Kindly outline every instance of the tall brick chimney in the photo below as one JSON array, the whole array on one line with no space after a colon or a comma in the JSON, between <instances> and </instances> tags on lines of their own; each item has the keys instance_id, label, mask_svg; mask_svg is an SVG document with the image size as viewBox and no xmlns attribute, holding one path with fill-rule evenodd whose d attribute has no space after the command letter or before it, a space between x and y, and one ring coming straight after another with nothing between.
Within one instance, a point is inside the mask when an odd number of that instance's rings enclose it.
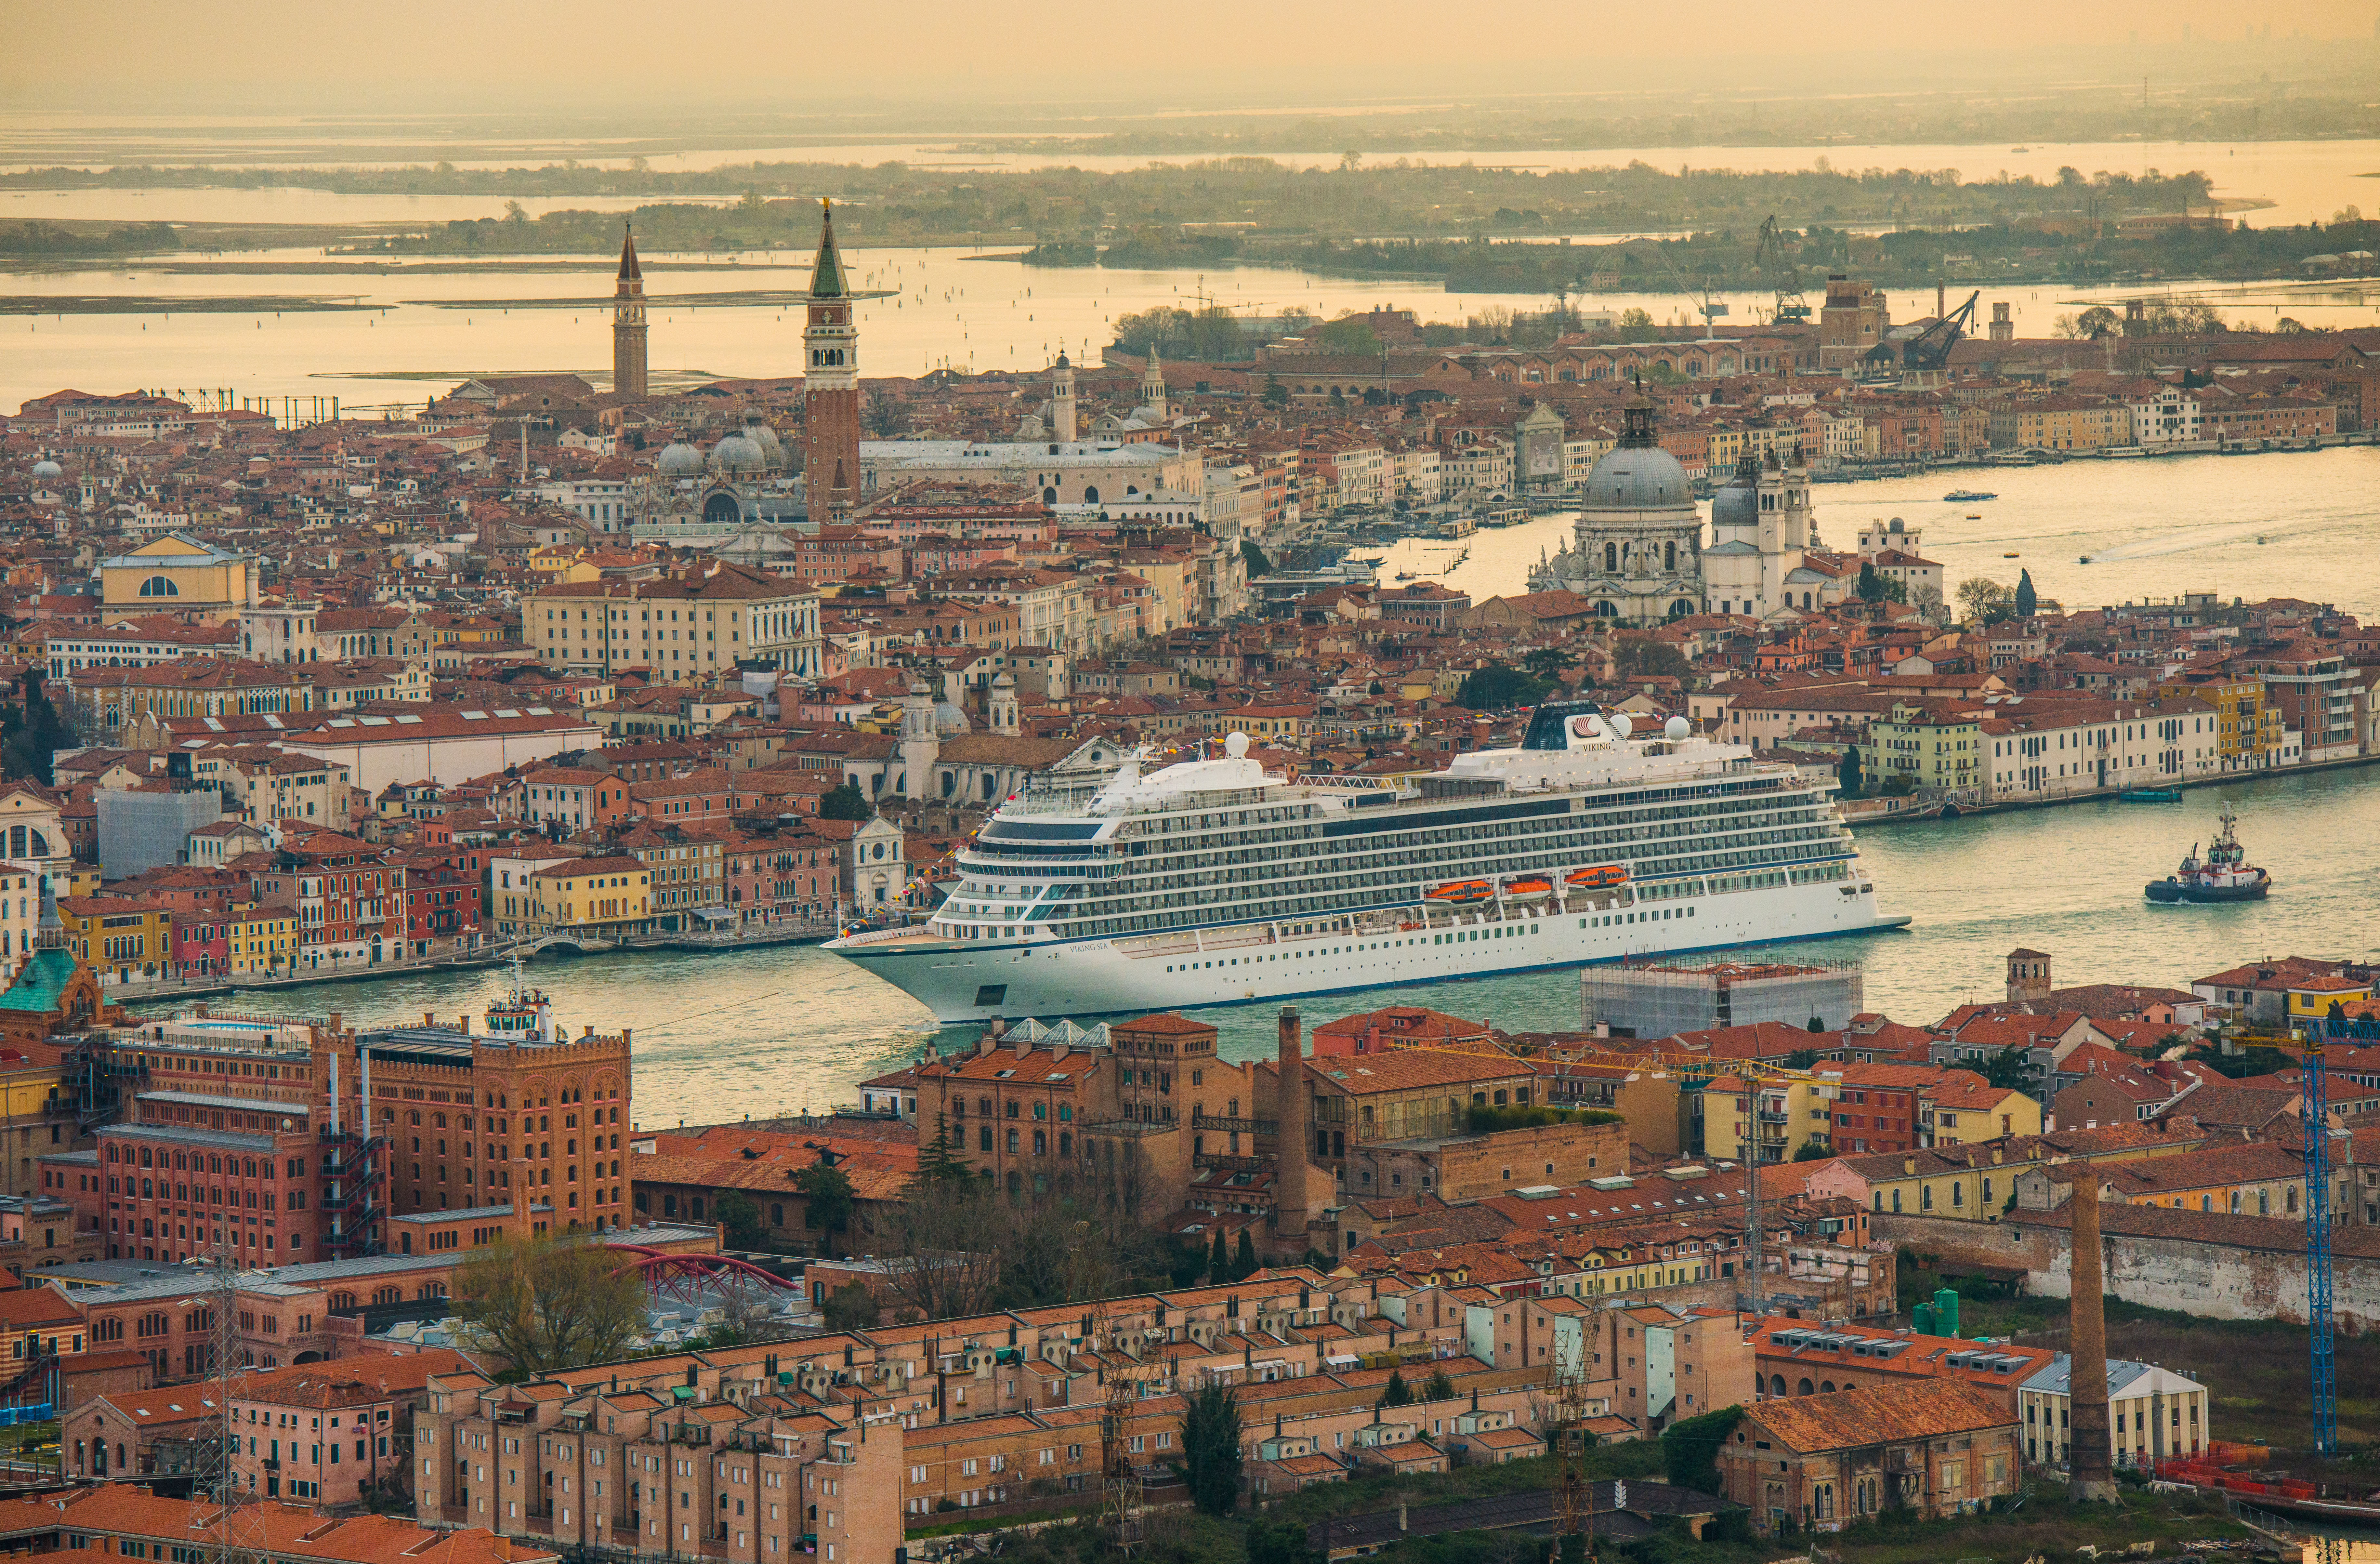
<instances>
[{"instance_id":1,"label":"tall brick chimney","mask_svg":"<svg viewBox=\"0 0 2380 1564\"><path fill-rule=\"evenodd\" d=\"M2087 1163L2078 1169L2070 1200L2071 1253L2069 1465L2070 1498L2077 1501L2111 1501L2117 1497L2112 1471L2104 1305L2099 1179Z\"/></svg>"},{"instance_id":2,"label":"tall brick chimney","mask_svg":"<svg viewBox=\"0 0 2380 1564\"><path fill-rule=\"evenodd\" d=\"M1313 1213L1310 1191L1312 1176L1305 1136L1309 1133L1300 1013L1296 1006L1283 1006L1279 1016L1276 1101L1275 1241L1277 1252L1300 1259L1309 1246L1305 1236Z\"/></svg>"}]
</instances>

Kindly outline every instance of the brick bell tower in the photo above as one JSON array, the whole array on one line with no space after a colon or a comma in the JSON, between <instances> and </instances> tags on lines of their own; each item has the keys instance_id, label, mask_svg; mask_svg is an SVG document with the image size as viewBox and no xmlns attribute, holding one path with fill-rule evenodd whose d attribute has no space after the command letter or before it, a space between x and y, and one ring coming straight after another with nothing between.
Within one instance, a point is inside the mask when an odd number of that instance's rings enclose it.
<instances>
[{"instance_id":1,"label":"brick bell tower","mask_svg":"<svg viewBox=\"0 0 2380 1564\"><path fill-rule=\"evenodd\" d=\"M807 308L805 391L805 471L809 517L813 522L846 520L859 496L860 394L856 376L856 331L854 317L854 297L833 234L831 201L821 200L822 227Z\"/></svg>"},{"instance_id":2,"label":"brick bell tower","mask_svg":"<svg viewBox=\"0 0 2380 1564\"><path fill-rule=\"evenodd\" d=\"M641 398L648 395L648 319L642 279L630 229L624 227L624 242L618 271L614 299L613 390L619 395Z\"/></svg>"}]
</instances>

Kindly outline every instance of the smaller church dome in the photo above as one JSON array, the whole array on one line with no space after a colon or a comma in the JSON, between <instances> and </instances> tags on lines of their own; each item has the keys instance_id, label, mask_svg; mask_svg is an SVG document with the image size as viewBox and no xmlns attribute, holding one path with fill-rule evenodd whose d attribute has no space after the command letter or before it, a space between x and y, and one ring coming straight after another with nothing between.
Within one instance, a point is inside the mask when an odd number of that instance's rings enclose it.
<instances>
[{"instance_id":1,"label":"smaller church dome","mask_svg":"<svg viewBox=\"0 0 2380 1564\"><path fill-rule=\"evenodd\" d=\"M762 447L754 440L740 433L724 436L713 446L710 455L710 462L713 470L722 473L755 471L763 465Z\"/></svg>"},{"instance_id":2,"label":"smaller church dome","mask_svg":"<svg viewBox=\"0 0 2380 1564\"><path fill-rule=\"evenodd\" d=\"M1755 527L1758 523L1759 514L1757 489L1758 468L1756 461L1748 458L1736 466L1730 482L1718 490L1713 499L1712 522L1714 528L1731 526Z\"/></svg>"},{"instance_id":3,"label":"smaller church dome","mask_svg":"<svg viewBox=\"0 0 2380 1564\"><path fill-rule=\"evenodd\" d=\"M744 416L740 434L754 442L761 451L765 465L773 469L783 466L784 449L779 435L758 411L747 411Z\"/></svg>"},{"instance_id":4,"label":"smaller church dome","mask_svg":"<svg viewBox=\"0 0 2380 1564\"><path fill-rule=\"evenodd\" d=\"M934 725L938 736L945 738L965 734L969 731L972 725L967 715L961 707L947 700L936 702L934 708Z\"/></svg>"},{"instance_id":5,"label":"smaller church dome","mask_svg":"<svg viewBox=\"0 0 2380 1564\"><path fill-rule=\"evenodd\" d=\"M658 470L662 477L692 476L700 472L703 463L702 456L693 446L681 442L674 442L663 449L658 460Z\"/></svg>"},{"instance_id":6,"label":"smaller church dome","mask_svg":"<svg viewBox=\"0 0 2380 1564\"><path fill-rule=\"evenodd\" d=\"M59 463L52 459L45 458L35 463L30 470L33 480L43 482L55 481L63 477L63 469Z\"/></svg>"}]
</instances>

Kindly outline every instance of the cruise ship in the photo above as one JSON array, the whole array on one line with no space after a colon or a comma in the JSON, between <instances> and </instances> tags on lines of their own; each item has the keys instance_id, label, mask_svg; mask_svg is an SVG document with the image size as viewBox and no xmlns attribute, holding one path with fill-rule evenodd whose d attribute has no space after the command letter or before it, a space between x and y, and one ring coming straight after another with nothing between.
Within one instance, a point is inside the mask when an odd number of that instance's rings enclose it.
<instances>
[{"instance_id":1,"label":"cruise ship","mask_svg":"<svg viewBox=\"0 0 2380 1564\"><path fill-rule=\"evenodd\" d=\"M1823 782L1692 731L1681 718L1640 737L1628 717L1585 701L1538 706L1518 748L1461 753L1442 771L1400 780L1270 776L1249 755L1246 735L1230 734L1221 754L1148 769L1135 757L1111 773L1045 777L999 808L958 858L961 883L926 924L849 934L825 947L920 999L942 1023L1106 1014L1270 1000L1873 931L1909 922L1884 912Z\"/></svg>"}]
</instances>

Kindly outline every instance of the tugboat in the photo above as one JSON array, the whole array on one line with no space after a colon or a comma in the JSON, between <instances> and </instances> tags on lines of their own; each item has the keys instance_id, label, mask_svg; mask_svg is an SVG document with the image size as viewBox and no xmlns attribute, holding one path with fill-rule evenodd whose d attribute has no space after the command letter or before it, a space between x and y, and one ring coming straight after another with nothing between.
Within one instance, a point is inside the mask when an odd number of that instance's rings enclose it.
<instances>
[{"instance_id":1,"label":"tugboat","mask_svg":"<svg viewBox=\"0 0 2380 1564\"><path fill-rule=\"evenodd\" d=\"M2148 900L2162 903L2216 903L2265 898L2272 881L2266 871L2244 862L2244 851L2233 834L2235 816L2227 806L2219 817L2221 829L2201 861L2195 844L2174 875L2148 883L2144 890Z\"/></svg>"}]
</instances>

